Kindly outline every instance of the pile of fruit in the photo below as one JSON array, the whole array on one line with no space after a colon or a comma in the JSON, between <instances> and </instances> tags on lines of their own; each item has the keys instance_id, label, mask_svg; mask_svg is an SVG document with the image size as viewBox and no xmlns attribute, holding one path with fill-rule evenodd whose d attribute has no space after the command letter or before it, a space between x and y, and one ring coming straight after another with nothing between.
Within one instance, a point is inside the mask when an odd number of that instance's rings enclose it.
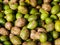
<instances>
[{"instance_id":1,"label":"pile of fruit","mask_svg":"<svg viewBox=\"0 0 60 45\"><path fill-rule=\"evenodd\" d=\"M0 45L60 45L60 0L0 0Z\"/></svg>"}]
</instances>

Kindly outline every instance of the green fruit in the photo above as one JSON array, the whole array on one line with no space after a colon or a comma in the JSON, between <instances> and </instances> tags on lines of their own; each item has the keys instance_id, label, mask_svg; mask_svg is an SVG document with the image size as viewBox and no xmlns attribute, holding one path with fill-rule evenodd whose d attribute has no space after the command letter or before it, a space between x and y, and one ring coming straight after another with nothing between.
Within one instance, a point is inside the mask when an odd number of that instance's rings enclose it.
<instances>
[{"instance_id":1,"label":"green fruit","mask_svg":"<svg viewBox=\"0 0 60 45\"><path fill-rule=\"evenodd\" d=\"M56 5L59 4L55 1L51 2L52 5Z\"/></svg>"},{"instance_id":2,"label":"green fruit","mask_svg":"<svg viewBox=\"0 0 60 45\"><path fill-rule=\"evenodd\" d=\"M4 17L4 16L3 12L0 12L0 18Z\"/></svg>"},{"instance_id":3,"label":"green fruit","mask_svg":"<svg viewBox=\"0 0 60 45\"><path fill-rule=\"evenodd\" d=\"M13 10L12 9L8 9L4 11L5 14L9 14L13 13Z\"/></svg>"},{"instance_id":4,"label":"green fruit","mask_svg":"<svg viewBox=\"0 0 60 45\"><path fill-rule=\"evenodd\" d=\"M16 2L15 4L11 4L9 5L12 10L16 10L18 8L18 4Z\"/></svg>"},{"instance_id":5,"label":"green fruit","mask_svg":"<svg viewBox=\"0 0 60 45\"><path fill-rule=\"evenodd\" d=\"M15 17L13 14L7 14L5 17L8 22L14 21Z\"/></svg>"},{"instance_id":6,"label":"green fruit","mask_svg":"<svg viewBox=\"0 0 60 45\"><path fill-rule=\"evenodd\" d=\"M14 36L10 38L10 40L12 43L13 44L21 44L21 39L19 37L15 36Z\"/></svg>"},{"instance_id":7,"label":"green fruit","mask_svg":"<svg viewBox=\"0 0 60 45\"><path fill-rule=\"evenodd\" d=\"M52 1L59 2L60 2L60 0L54 0Z\"/></svg>"},{"instance_id":8,"label":"green fruit","mask_svg":"<svg viewBox=\"0 0 60 45\"><path fill-rule=\"evenodd\" d=\"M29 14L26 14L25 13L24 18L28 19L29 18Z\"/></svg>"},{"instance_id":9,"label":"green fruit","mask_svg":"<svg viewBox=\"0 0 60 45\"><path fill-rule=\"evenodd\" d=\"M60 6L58 5L56 5L52 7L51 12L53 14L57 14L59 12L60 8Z\"/></svg>"},{"instance_id":10,"label":"green fruit","mask_svg":"<svg viewBox=\"0 0 60 45\"><path fill-rule=\"evenodd\" d=\"M44 14L47 13L45 14L49 14L47 11L41 8L40 7L39 12L40 12Z\"/></svg>"},{"instance_id":11,"label":"green fruit","mask_svg":"<svg viewBox=\"0 0 60 45\"><path fill-rule=\"evenodd\" d=\"M22 13L23 14L27 14L28 12L27 8L23 6L18 6L18 12Z\"/></svg>"},{"instance_id":12,"label":"green fruit","mask_svg":"<svg viewBox=\"0 0 60 45\"><path fill-rule=\"evenodd\" d=\"M49 15L45 13L41 14L41 20L45 20Z\"/></svg>"},{"instance_id":13,"label":"green fruit","mask_svg":"<svg viewBox=\"0 0 60 45\"><path fill-rule=\"evenodd\" d=\"M58 16L54 15L49 16L53 19L57 19L57 17Z\"/></svg>"},{"instance_id":14,"label":"green fruit","mask_svg":"<svg viewBox=\"0 0 60 45\"><path fill-rule=\"evenodd\" d=\"M31 15L30 17L29 15L28 21L32 21L37 19L37 16L35 15Z\"/></svg>"},{"instance_id":15,"label":"green fruit","mask_svg":"<svg viewBox=\"0 0 60 45\"><path fill-rule=\"evenodd\" d=\"M11 9L10 8L9 5L4 5L4 9L7 10Z\"/></svg>"},{"instance_id":16,"label":"green fruit","mask_svg":"<svg viewBox=\"0 0 60 45\"><path fill-rule=\"evenodd\" d=\"M27 28L29 29L33 29L37 27L37 22L36 21L32 21L28 23Z\"/></svg>"},{"instance_id":17,"label":"green fruit","mask_svg":"<svg viewBox=\"0 0 60 45\"><path fill-rule=\"evenodd\" d=\"M0 39L2 41L7 41L8 39L8 37L6 36L1 36Z\"/></svg>"},{"instance_id":18,"label":"green fruit","mask_svg":"<svg viewBox=\"0 0 60 45\"><path fill-rule=\"evenodd\" d=\"M58 13L57 14L57 15L60 21L60 12Z\"/></svg>"},{"instance_id":19,"label":"green fruit","mask_svg":"<svg viewBox=\"0 0 60 45\"><path fill-rule=\"evenodd\" d=\"M17 13L16 15L16 19L21 18L22 18L23 15L21 13Z\"/></svg>"},{"instance_id":20,"label":"green fruit","mask_svg":"<svg viewBox=\"0 0 60 45\"><path fill-rule=\"evenodd\" d=\"M11 42L7 41L6 42L5 40L4 45L11 45Z\"/></svg>"},{"instance_id":21,"label":"green fruit","mask_svg":"<svg viewBox=\"0 0 60 45\"><path fill-rule=\"evenodd\" d=\"M37 14L39 12L34 8L32 8L30 12L30 14Z\"/></svg>"},{"instance_id":22,"label":"green fruit","mask_svg":"<svg viewBox=\"0 0 60 45\"><path fill-rule=\"evenodd\" d=\"M30 0L25 0L25 2L29 4L30 2Z\"/></svg>"},{"instance_id":23,"label":"green fruit","mask_svg":"<svg viewBox=\"0 0 60 45\"><path fill-rule=\"evenodd\" d=\"M56 16L60 17L60 12L56 14L58 15Z\"/></svg>"},{"instance_id":24,"label":"green fruit","mask_svg":"<svg viewBox=\"0 0 60 45\"><path fill-rule=\"evenodd\" d=\"M0 18L0 24L3 24L4 25L6 21L4 18Z\"/></svg>"},{"instance_id":25,"label":"green fruit","mask_svg":"<svg viewBox=\"0 0 60 45\"><path fill-rule=\"evenodd\" d=\"M41 33L40 36L40 42L42 42L42 43L47 41L47 35L45 33Z\"/></svg>"},{"instance_id":26,"label":"green fruit","mask_svg":"<svg viewBox=\"0 0 60 45\"><path fill-rule=\"evenodd\" d=\"M22 6L25 6L26 5L25 2L20 2L18 3Z\"/></svg>"},{"instance_id":27,"label":"green fruit","mask_svg":"<svg viewBox=\"0 0 60 45\"><path fill-rule=\"evenodd\" d=\"M0 3L4 2L2 1L4 0L0 0Z\"/></svg>"},{"instance_id":28,"label":"green fruit","mask_svg":"<svg viewBox=\"0 0 60 45\"><path fill-rule=\"evenodd\" d=\"M55 30L59 32L60 32L60 20L59 20L55 22Z\"/></svg>"},{"instance_id":29,"label":"green fruit","mask_svg":"<svg viewBox=\"0 0 60 45\"><path fill-rule=\"evenodd\" d=\"M45 23L48 24L52 22L52 19L50 18L46 18Z\"/></svg>"},{"instance_id":30,"label":"green fruit","mask_svg":"<svg viewBox=\"0 0 60 45\"><path fill-rule=\"evenodd\" d=\"M53 37L54 39L58 38L58 32L57 31L53 31Z\"/></svg>"},{"instance_id":31,"label":"green fruit","mask_svg":"<svg viewBox=\"0 0 60 45\"><path fill-rule=\"evenodd\" d=\"M26 29L22 29L20 35L20 36L23 40L27 40L29 36L29 31Z\"/></svg>"}]
</instances>

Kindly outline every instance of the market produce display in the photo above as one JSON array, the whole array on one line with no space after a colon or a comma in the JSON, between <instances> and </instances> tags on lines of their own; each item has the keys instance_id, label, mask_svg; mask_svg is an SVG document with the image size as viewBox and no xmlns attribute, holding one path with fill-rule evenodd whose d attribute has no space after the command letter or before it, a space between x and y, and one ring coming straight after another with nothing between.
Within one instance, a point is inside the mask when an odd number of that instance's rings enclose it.
<instances>
[{"instance_id":1,"label":"market produce display","mask_svg":"<svg viewBox=\"0 0 60 45\"><path fill-rule=\"evenodd\" d=\"M0 0L0 45L60 45L60 0Z\"/></svg>"}]
</instances>

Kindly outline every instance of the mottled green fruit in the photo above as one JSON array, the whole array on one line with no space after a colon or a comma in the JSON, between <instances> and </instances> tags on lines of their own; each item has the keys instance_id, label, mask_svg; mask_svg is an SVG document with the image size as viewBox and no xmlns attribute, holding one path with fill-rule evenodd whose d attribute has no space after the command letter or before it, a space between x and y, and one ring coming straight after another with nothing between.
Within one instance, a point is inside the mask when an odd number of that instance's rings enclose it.
<instances>
[{"instance_id":1,"label":"mottled green fruit","mask_svg":"<svg viewBox=\"0 0 60 45\"><path fill-rule=\"evenodd\" d=\"M57 31L53 31L53 37L54 39L58 38L59 35Z\"/></svg>"},{"instance_id":2,"label":"mottled green fruit","mask_svg":"<svg viewBox=\"0 0 60 45\"><path fill-rule=\"evenodd\" d=\"M29 31L24 27L21 31L20 36L23 40L27 40L29 36Z\"/></svg>"},{"instance_id":3,"label":"mottled green fruit","mask_svg":"<svg viewBox=\"0 0 60 45\"><path fill-rule=\"evenodd\" d=\"M37 22L36 21L32 21L28 23L27 28L29 29L33 29L37 27Z\"/></svg>"},{"instance_id":4,"label":"mottled green fruit","mask_svg":"<svg viewBox=\"0 0 60 45\"><path fill-rule=\"evenodd\" d=\"M40 36L40 42L42 42L42 43L47 41L47 35L45 33L41 33Z\"/></svg>"},{"instance_id":5,"label":"mottled green fruit","mask_svg":"<svg viewBox=\"0 0 60 45\"><path fill-rule=\"evenodd\" d=\"M1 36L0 39L2 41L7 41L8 39L8 37L6 36Z\"/></svg>"},{"instance_id":6,"label":"mottled green fruit","mask_svg":"<svg viewBox=\"0 0 60 45\"><path fill-rule=\"evenodd\" d=\"M27 14L28 12L27 8L23 6L18 6L18 12L22 13L23 14Z\"/></svg>"},{"instance_id":7,"label":"mottled green fruit","mask_svg":"<svg viewBox=\"0 0 60 45\"><path fill-rule=\"evenodd\" d=\"M11 45L11 42L7 41L6 42L5 40L4 45Z\"/></svg>"},{"instance_id":8,"label":"mottled green fruit","mask_svg":"<svg viewBox=\"0 0 60 45\"><path fill-rule=\"evenodd\" d=\"M10 38L10 42L11 40L12 44L17 44L15 45L20 44L21 44L21 39L19 37L15 36L14 36Z\"/></svg>"},{"instance_id":9,"label":"mottled green fruit","mask_svg":"<svg viewBox=\"0 0 60 45\"><path fill-rule=\"evenodd\" d=\"M49 15L45 13L41 14L41 18L40 16L41 20L45 20Z\"/></svg>"},{"instance_id":10,"label":"mottled green fruit","mask_svg":"<svg viewBox=\"0 0 60 45\"><path fill-rule=\"evenodd\" d=\"M37 14L39 12L34 8L32 8L30 12L30 14Z\"/></svg>"},{"instance_id":11,"label":"mottled green fruit","mask_svg":"<svg viewBox=\"0 0 60 45\"><path fill-rule=\"evenodd\" d=\"M16 15L16 19L21 18L22 18L23 15L21 13L17 13Z\"/></svg>"},{"instance_id":12,"label":"mottled green fruit","mask_svg":"<svg viewBox=\"0 0 60 45\"><path fill-rule=\"evenodd\" d=\"M32 21L37 19L37 16L35 15L31 15L30 17L29 15L28 21Z\"/></svg>"},{"instance_id":13,"label":"mottled green fruit","mask_svg":"<svg viewBox=\"0 0 60 45\"><path fill-rule=\"evenodd\" d=\"M57 14L59 12L60 8L60 6L58 5L56 5L52 7L51 12L53 14Z\"/></svg>"}]
</instances>

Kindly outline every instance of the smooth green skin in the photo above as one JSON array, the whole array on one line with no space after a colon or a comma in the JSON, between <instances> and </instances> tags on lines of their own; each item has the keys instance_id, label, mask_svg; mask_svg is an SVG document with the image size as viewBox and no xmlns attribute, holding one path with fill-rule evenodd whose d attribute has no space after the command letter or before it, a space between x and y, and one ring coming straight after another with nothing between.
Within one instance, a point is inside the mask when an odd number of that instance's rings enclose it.
<instances>
[{"instance_id":1,"label":"smooth green skin","mask_svg":"<svg viewBox=\"0 0 60 45\"><path fill-rule=\"evenodd\" d=\"M54 39L58 38L59 35L57 31L53 31L53 37Z\"/></svg>"},{"instance_id":2,"label":"smooth green skin","mask_svg":"<svg viewBox=\"0 0 60 45\"><path fill-rule=\"evenodd\" d=\"M4 2L2 1L4 0L0 0L0 3Z\"/></svg>"},{"instance_id":3,"label":"smooth green skin","mask_svg":"<svg viewBox=\"0 0 60 45\"><path fill-rule=\"evenodd\" d=\"M56 14L58 15L56 16L60 17L60 12Z\"/></svg>"},{"instance_id":4,"label":"smooth green skin","mask_svg":"<svg viewBox=\"0 0 60 45\"><path fill-rule=\"evenodd\" d=\"M4 5L4 9L7 10L11 9L10 8L9 5Z\"/></svg>"},{"instance_id":5,"label":"smooth green skin","mask_svg":"<svg viewBox=\"0 0 60 45\"><path fill-rule=\"evenodd\" d=\"M4 15L1 11L0 14L0 18L4 17Z\"/></svg>"},{"instance_id":6,"label":"smooth green skin","mask_svg":"<svg viewBox=\"0 0 60 45\"><path fill-rule=\"evenodd\" d=\"M60 21L60 12L58 13L57 14L57 15L59 18Z\"/></svg>"},{"instance_id":7,"label":"smooth green skin","mask_svg":"<svg viewBox=\"0 0 60 45\"><path fill-rule=\"evenodd\" d=\"M21 44L21 39L19 37L15 36L14 35L11 39L10 37L10 41L13 43L11 44Z\"/></svg>"},{"instance_id":8,"label":"smooth green skin","mask_svg":"<svg viewBox=\"0 0 60 45\"><path fill-rule=\"evenodd\" d=\"M5 40L4 45L11 45L11 42L7 41L6 42Z\"/></svg>"},{"instance_id":9,"label":"smooth green skin","mask_svg":"<svg viewBox=\"0 0 60 45\"><path fill-rule=\"evenodd\" d=\"M6 21L4 18L0 18L0 24L3 24L4 25Z\"/></svg>"},{"instance_id":10,"label":"smooth green skin","mask_svg":"<svg viewBox=\"0 0 60 45\"><path fill-rule=\"evenodd\" d=\"M16 15L16 19L21 18L24 16L20 13L17 13Z\"/></svg>"},{"instance_id":11,"label":"smooth green skin","mask_svg":"<svg viewBox=\"0 0 60 45\"><path fill-rule=\"evenodd\" d=\"M13 10L11 9L6 10L4 12L5 14L9 14L13 13Z\"/></svg>"},{"instance_id":12,"label":"smooth green skin","mask_svg":"<svg viewBox=\"0 0 60 45\"><path fill-rule=\"evenodd\" d=\"M28 30L24 28L25 29L22 29L20 33L20 37L24 40L27 40L29 36L29 31Z\"/></svg>"},{"instance_id":13,"label":"smooth green skin","mask_svg":"<svg viewBox=\"0 0 60 45\"><path fill-rule=\"evenodd\" d=\"M27 28L29 29L33 29L37 27L37 22L36 21L32 21L28 23Z\"/></svg>"},{"instance_id":14,"label":"smooth green skin","mask_svg":"<svg viewBox=\"0 0 60 45\"><path fill-rule=\"evenodd\" d=\"M10 8L13 10L16 10L18 8L18 4L16 3L14 4L10 4Z\"/></svg>"},{"instance_id":15,"label":"smooth green skin","mask_svg":"<svg viewBox=\"0 0 60 45\"><path fill-rule=\"evenodd\" d=\"M5 17L8 22L13 21L14 21L15 17L13 14L7 14L6 17Z\"/></svg>"},{"instance_id":16,"label":"smooth green skin","mask_svg":"<svg viewBox=\"0 0 60 45\"><path fill-rule=\"evenodd\" d=\"M27 42L27 45L36 45L36 43L32 41Z\"/></svg>"},{"instance_id":17,"label":"smooth green skin","mask_svg":"<svg viewBox=\"0 0 60 45\"><path fill-rule=\"evenodd\" d=\"M26 5L25 2L21 2L19 3L21 6L25 6Z\"/></svg>"},{"instance_id":18,"label":"smooth green skin","mask_svg":"<svg viewBox=\"0 0 60 45\"><path fill-rule=\"evenodd\" d=\"M43 43L47 41L47 35L45 33L41 33L40 36L40 42Z\"/></svg>"},{"instance_id":19,"label":"smooth green skin","mask_svg":"<svg viewBox=\"0 0 60 45\"><path fill-rule=\"evenodd\" d=\"M25 13L24 18L28 19L29 18L29 14L26 14Z\"/></svg>"},{"instance_id":20,"label":"smooth green skin","mask_svg":"<svg viewBox=\"0 0 60 45\"><path fill-rule=\"evenodd\" d=\"M32 8L30 12L30 14L37 14L39 12L34 8Z\"/></svg>"},{"instance_id":21,"label":"smooth green skin","mask_svg":"<svg viewBox=\"0 0 60 45\"><path fill-rule=\"evenodd\" d=\"M51 12L53 14L57 14L60 10L60 6L58 5L56 5L52 7Z\"/></svg>"},{"instance_id":22,"label":"smooth green skin","mask_svg":"<svg viewBox=\"0 0 60 45\"><path fill-rule=\"evenodd\" d=\"M51 2L52 5L57 5L59 4L55 1Z\"/></svg>"},{"instance_id":23,"label":"smooth green skin","mask_svg":"<svg viewBox=\"0 0 60 45\"><path fill-rule=\"evenodd\" d=\"M40 7L39 12L40 12L44 14L47 13L45 14L50 14L48 12L41 8Z\"/></svg>"},{"instance_id":24,"label":"smooth green skin","mask_svg":"<svg viewBox=\"0 0 60 45\"><path fill-rule=\"evenodd\" d=\"M59 20L55 22L55 30L58 32L60 32L60 20Z\"/></svg>"},{"instance_id":25,"label":"smooth green skin","mask_svg":"<svg viewBox=\"0 0 60 45\"><path fill-rule=\"evenodd\" d=\"M55 19L57 19L57 16L55 15L51 15L50 18Z\"/></svg>"},{"instance_id":26,"label":"smooth green skin","mask_svg":"<svg viewBox=\"0 0 60 45\"><path fill-rule=\"evenodd\" d=\"M46 24L50 24L52 21L52 19L50 18L46 18L45 22Z\"/></svg>"},{"instance_id":27,"label":"smooth green skin","mask_svg":"<svg viewBox=\"0 0 60 45\"><path fill-rule=\"evenodd\" d=\"M28 21L32 21L37 19L37 16L35 15L30 15L28 19Z\"/></svg>"},{"instance_id":28,"label":"smooth green skin","mask_svg":"<svg viewBox=\"0 0 60 45\"><path fill-rule=\"evenodd\" d=\"M8 39L8 37L6 36L1 36L0 39L0 41L7 41Z\"/></svg>"},{"instance_id":29,"label":"smooth green skin","mask_svg":"<svg viewBox=\"0 0 60 45\"><path fill-rule=\"evenodd\" d=\"M52 1L59 2L60 2L60 0L54 0Z\"/></svg>"},{"instance_id":30,"label":"smooth green skin","mask_svg":"<svg viewBox=\"0 0 60 45\"><path fill-rule=\"evenodd\" d=\"M41 20L45 20L49 15L45 13L41 14L41 18L40 16Z\"/></svg>"},{"instance_id":31,"label":"smooth green skin","mask_svg":"<svg viewBox=\"0 0 60 45\"><path fill-rule=\"evenodd\" d=\"M28 12L27 8L23 6L18 6L18 12L22 13L23 14L27 14Z\"/></svg>"}]
</instances>

